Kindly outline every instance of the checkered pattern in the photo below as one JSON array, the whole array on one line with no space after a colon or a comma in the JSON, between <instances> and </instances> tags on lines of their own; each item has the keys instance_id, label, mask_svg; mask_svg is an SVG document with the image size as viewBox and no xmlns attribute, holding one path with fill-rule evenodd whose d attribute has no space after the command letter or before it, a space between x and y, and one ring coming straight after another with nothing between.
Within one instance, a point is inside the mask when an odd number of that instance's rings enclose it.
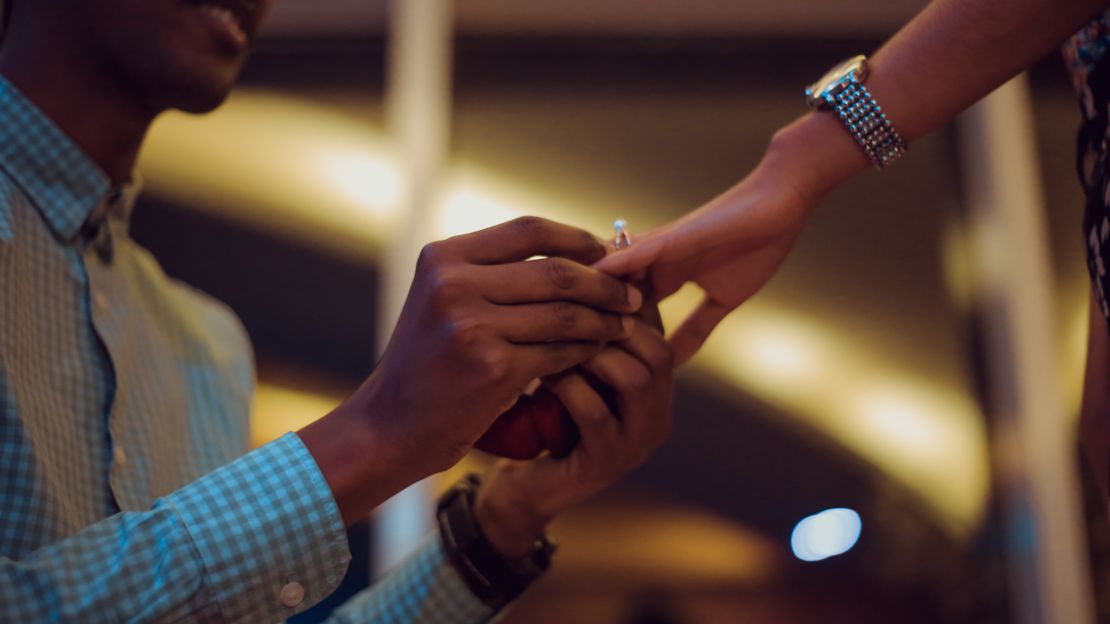
<instances>
[{"instance_id":1,"label":"checkered pattern","mask_svg":"<svg viewBox=\"0 0 1110 624\"><path fill-rule=\"evenodd\" d=\"M328 624L388 623L417 622L424 624L452 624L458 622L486 622L495 614L490 608L472 598L459 600L472 595L456 572L443 564L444 556L440 540L436 536L373 588L354 597L333 614Z\"/></svg>"},{"instance_id":2,"label":"checkered pattern","mask_svg":"<svg viewBox=\"0 0 1110 624\"><path fill-rule=\"evenodd\" d=\"M247 417L253 382L253 365L247 336L233 314L221 304L164 275L156 261L128 237L127 226L137 188L115 189L83 152L8 83L0 77L0 622L275 622L317 603L337 586L350 559L342 522L325 480L299 438L292 433L247 455ZM344 622L479 622L491 615L454 575L434 541L375 590L359 596L344 611ZM278 595L291 582L304 587L305 600L291 608Z\"/></svg>"}]
</instances>

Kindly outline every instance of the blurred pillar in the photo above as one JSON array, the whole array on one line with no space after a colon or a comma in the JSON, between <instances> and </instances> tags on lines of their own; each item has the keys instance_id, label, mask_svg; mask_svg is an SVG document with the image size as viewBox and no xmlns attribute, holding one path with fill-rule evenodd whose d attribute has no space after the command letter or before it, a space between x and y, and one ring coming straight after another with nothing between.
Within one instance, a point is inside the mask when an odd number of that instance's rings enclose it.
<instances>
[{"instance_id":1,"label":"blurred pillar","mask_svg":"<svg viewBox=\"0 0 1110 624\"><path fill-rule=\"evenodd\" d=\"M984 335L986 406L992 426L992 454L1005 522L1010 589L1014 614L1019 622L1086 624L1094 621L1084 525L1081 520L1073 436L1057 381L1053 307L1055 301L1045 224L1045 211L1027 80L1019 75L959 118L959 130L968 213L970 254L976 286L974 293Z\"/></svg>"},{"instance_id":2,"label":"blurred pillar","mask_svg":"<svg viewBox=\"0 0 1110 624\"><path fill-rule=\"evenodd\" d=\"M387 123L402 177L403 194L399 220L384 249L382 272L383 287L379 329L379 343L384 350L404 303L420 248L431 240L448 150L451 99L452 17L452 0L395 0L392 4L386 94ZM384 504L376 512L374 555L375 576L397 563L415 548L432 529L432 493L428 483L417 483Z\"/></svg>"}]
</instances>

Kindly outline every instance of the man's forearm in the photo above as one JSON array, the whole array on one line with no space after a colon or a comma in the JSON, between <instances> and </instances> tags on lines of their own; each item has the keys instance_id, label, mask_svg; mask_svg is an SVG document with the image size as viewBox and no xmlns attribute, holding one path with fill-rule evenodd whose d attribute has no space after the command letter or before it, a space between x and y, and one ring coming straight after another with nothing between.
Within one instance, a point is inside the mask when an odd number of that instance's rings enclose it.
<instances>
[{"instance_id":1,"label":"man's forearm","mask_svg":"<svg viewBox=\"0 0 1110 624\"><path fill-rule=\"evenodd\" d=\"M412 462L398 456L387 442L377 439L366 423L366 419L356 406L345 404L296 433L317 464L331 490L345 525L349 526L364 518L376 507L398 492L425 476L412 469Z\"/></svg>"},{"instance_id":2,"label":"man's forearm","mask_svg":"<svg viewBox=\"0 0 1110 624\"><path fill-rule=\"evenodd\" d=\"M1065 2L1058 0L935 0L869 58L870 74L866 84L898 132L910 143L934 130L1048 53L1106 7L1106 0L1084 0ZM793 186L813 203L848 179L868 168L870 163L834 114L812 112L775 134L765 164Z\"/></svg>"}]
</instances>

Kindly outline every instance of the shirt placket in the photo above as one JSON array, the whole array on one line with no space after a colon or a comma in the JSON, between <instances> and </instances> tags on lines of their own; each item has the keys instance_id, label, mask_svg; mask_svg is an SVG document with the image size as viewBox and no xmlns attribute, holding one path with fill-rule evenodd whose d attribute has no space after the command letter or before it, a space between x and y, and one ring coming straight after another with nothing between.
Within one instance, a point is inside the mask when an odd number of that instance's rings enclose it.
<instances>
[{"instance_id":1,"label":"shirt placket","mask_svg":"<svg viewBox=\"0 0 1110 624\"><path fill-rule=\"evenodd\" d=\"M90 216L84 228L86 244L82 255L87 277L90 317L93 331L104 348L113 381L114 394L103 415L111 459L108 470L108 485L118 508L134 509L137 502L132 486L134 482L133 468L126 439L115 431L113 420L118 410L120 388L119 377L122 363L115 345L119 345L120 333L123 329L122 312L126 295L117 268L114 264L117 233L113 231L113 224L110 216L121 198L121 194L116 191L107 197Z\"/></svg>"}]
</instances>

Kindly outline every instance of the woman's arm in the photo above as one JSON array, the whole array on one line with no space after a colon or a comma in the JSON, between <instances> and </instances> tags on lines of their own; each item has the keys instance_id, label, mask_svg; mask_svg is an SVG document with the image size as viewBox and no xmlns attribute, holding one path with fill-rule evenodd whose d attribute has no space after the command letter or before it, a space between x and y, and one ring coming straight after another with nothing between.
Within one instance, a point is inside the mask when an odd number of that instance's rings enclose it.
<instances>
[{"instance_id":1,"label":"woman's arm","mask_svg":"<svg viewBox=\"0 0 1110 624\"><path fill-rule=\"evenodd\" d=\"M869 58L870 76L865 83L901 135L910 142L933 131L1047 54L1110 4L1104 0L938 0L931 3ZM835 116L827 113L810 113L776 134L770 150L778 151L777 160L806 166L794 173L803 192L815 200L869 166L869 162Z\"/></svg>"},{"instance_id":2,"label":"woman's arm","mask_svg":"<svg viewBox=\"0 0 1110 624\"><path fill-rule=\"evenodd\" d=\"M1108 335L1107 324L1097 303L1097 297L1092 294L1089 318L1089 331L1086 374L1083 393L1079 434L1082 447L1090 469L1104 501L1107 500L1110 477L1110 382L1110 339Z\"/></svg>"},{"instance_id":3,"label":"woman's arm","mask_svg":"<svg viewBox=\"0 0 1110 624\"><path fill-rule=\"evenodd\" d=\"M671 338L680 363L693 355L719 321L758 290L778 269L812 210L827 193L869 167L870 162L833 113L810 113L776 133L761 163L749 176L714 200L678 220L640 236L635 245L600 261L597 268L614 275L631 275L647 268L656 293L664 298L686 282L695 281L706 291L706 298ZM872 56L868 88L883 108L896 130L911 143L939 126L1050 51L1107 6L1106 0L935 0Z\"/></svg>"}]
</instances>

